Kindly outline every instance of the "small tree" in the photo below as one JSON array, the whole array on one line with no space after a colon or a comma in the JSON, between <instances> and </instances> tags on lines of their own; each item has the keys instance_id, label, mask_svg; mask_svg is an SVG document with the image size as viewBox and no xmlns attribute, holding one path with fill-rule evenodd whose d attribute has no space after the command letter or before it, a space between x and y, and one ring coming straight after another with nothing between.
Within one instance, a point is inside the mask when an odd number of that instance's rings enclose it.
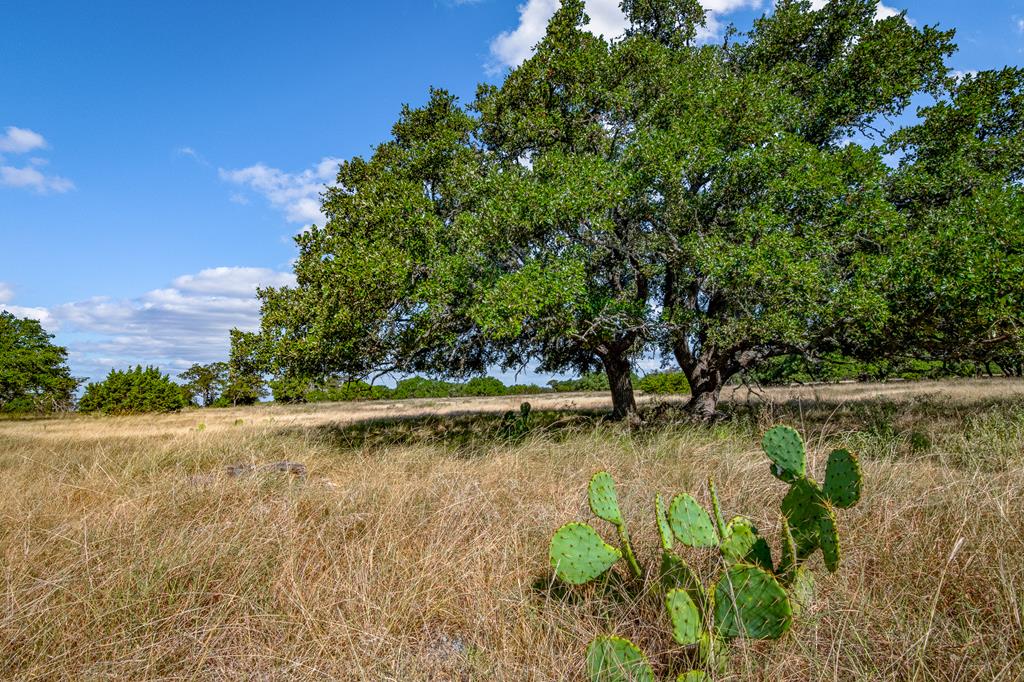
<instances>
[{"instance_id":1,"label":"small tree","mask_svg":"<svg viewBox=\"0 0 1024 682\"><path fill-rule=\"evenodd\" d=\"M216 404L221 406L234 405L252 405L259 401L266 393L266 382L263 376L263 369L267 364L262 354L263 347L257 335L232 328L231 333L231 348L226 385Z\"/></svg>"},{"instance_id":2,"label":"small tree","mask_svg":"<svg viewBox=\"0 0 1024 682\"><path fill-rule=\"evenodd\" d=\"M188 369L179 375L179 379L185 382L183 387L187 392L191 401L200 398L203 406L212 406L226 386L228 374L228 364L223 362L216 362L208 364L194 364Z\"/></svg>"},{"instance_id":3,"label":"small tree","mask_svg":"<svg viewBox=\"0 0 1024 682\"><path fill-rule=\"evenodd\" d=\"M137 366L128 370L112 370L103 381L88 384L78 406L80 412L101 412L107 414L127 414L151 412L167 412L181 409L189 405L186 395L181 386L175 383L157 368Z\"/></svg>"},{"instance_id":4,"label":"small tree","mask_svg":"<svg viewBox=\"0 0 1024 682\"><path fill-rule=\"evenodd\" d=\"M67 362L67 349L52 343L53 335L47 333L37 320L18 318L6 311L0 311L0 412L47 412L71 409L74 403L74 394L82 380L71 377Z\"/></svg>"}]
</instances>

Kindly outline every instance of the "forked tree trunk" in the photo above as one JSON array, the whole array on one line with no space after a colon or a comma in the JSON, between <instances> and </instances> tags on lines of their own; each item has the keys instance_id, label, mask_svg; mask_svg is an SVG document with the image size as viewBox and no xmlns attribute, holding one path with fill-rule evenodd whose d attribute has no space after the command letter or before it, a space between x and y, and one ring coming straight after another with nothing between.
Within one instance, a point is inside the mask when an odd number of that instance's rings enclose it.
<instances>
[{"instance_id":1,"label":"forked tree trunk","mask_svg":"<svg viewBox=\"0 0 1024 682\"><path fill-rule=\"evenodd\" d=\"M611 418L615 420L625 420L631 425L639 424L640 419L636 404L632 383L631 362L626 358L619 356L607 356L602 359L608 380L612 397L613 409Z\"/></svg>"},{"instance_id":2,"label":"forked tree trunk","mask_svg":"<svg viewBox=\"0 0 1024 682\"><path fill-rule=\"evenodd\" d=\"M696 420L704 422L713 422L725 416L717 409L722 389L732 377L752 366L759 361L773 354L769 351L753 349L730 349L724 352L711 348L696 359L684 347L674 349L675 356L690 385L691 398L685 407L686 411Z\"/></svg>"},{"instance_id":3,"label":"forked tree trunk","mask_svg":"<svg viewBox=\"0 0 1024 682\"><path fill-rule=\"evenodd\" d=\"M689 368L682 368L690 385L691 397L684 409L695 419L702 422L710 422L718 419L722 416L717 410L722 388L729 377L724 375L715 365L706 358L702 358Z\"/></svg>"}]
</instances>

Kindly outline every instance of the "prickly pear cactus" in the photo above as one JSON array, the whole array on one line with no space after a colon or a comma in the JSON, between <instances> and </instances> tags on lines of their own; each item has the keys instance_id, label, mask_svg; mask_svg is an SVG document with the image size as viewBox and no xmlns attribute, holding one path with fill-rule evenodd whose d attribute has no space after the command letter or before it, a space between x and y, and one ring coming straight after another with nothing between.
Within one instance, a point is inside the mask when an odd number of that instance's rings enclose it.
<instances>
[{"instance_id":1,"label":"prickly pear cactus","mask_svg":"<svg viewBox=\"0 0 1024 682\"><path fill-rule=\"evenodd\" d=\"M663 500L660 494L656 494L655 499L656 521L663 550L667 552L673 549L673 532L668 520Z\"/></svg>"},{"instance_id":2,"label":"prickly pear cactus","mask_svg":"<svg viewBox=\"0 0 1024 682\"><path fill-rule=\"evenodd\" d=\"M677 643L684 646L699 643L703 630L703 624L700 611L687 590L683 589L673 589L666 594L665 603L672 625L673 637Z\"/></svg>"},{"instance_id":3,"label":"prickly pear cactus","mask_svg":"<svg viewBox=\"0 0 1024 682\"><path fill-rule=\"evenodd\" d=\"M798 478L803 478L806 474L806 455L803 442L798 432L788 426L777 426L767 431L762 440L762 447L772 462L771 472L779 479L789 483Z\"/></svg>"},{"instance_id":4,"label":"prickly pear cactus","mask_svg":"<svg viewBox=\"0 0 1024 682\"><path fill-rule=\"evenodd\" d=\"M819 520L819 539L826 568L831 572L836 572L839 566L841 554L840 544L834 511L826 504Z\"/></svg>"},{"instance_id":5,"label":"prickly pear cactus","mask_svg":"<svg viewBox=\"0 0 1024 682\"><path fill-rule=\"evenodd\" d=\"M600 518L616 525L622 524L623 520L619 506L613 478L607 471L599 471L593 475L588 486L588 500L592 512Z\"/></svg>"},{"instance_id":6,"label":"prickly pear cactus","mask_svg":"<svg viewBox=\"0 0 1024 682\"><path fill-rule=\"evenodd\" d=\"M714 626L717 634L726 638L776 639L788 631L792 623L792 608L787 593L772 575L760 568L752 565L737 564L728 568L719 579L714 588Z\"/></svg>"},{"instance_id":7,"label":"prickly pear cactus","mask_svg":"<svg viewBox=\"0 0 1024 682\"><path fill-rule=\"evenodd\" d=\"M602 636L594 639L588 646L586 660L587 673L590 682L655 682L654 673L643 652L627 639L614 636Z\"/></svg>"},{"instance_id":8,"label":"prickly pear cactus","mask_svg":"<svg viewBox=\"0 0 1024 682\"><path fill-rule=\"evenodd\" d=\"M699 671L696 670L682 673L676 678L676 682L710 682L710 679L704 671Z\"/></svg>"},{"instance_id":9,"label":"prickly pear cactus","mask_svg":"<svg viewBox=\"0 0 1024 682\"><path fill-rule=\"evenodd\" d=\"M854 506L860 500L862 484L862 474L858 458L847 450L840 449L832 452L829 456L823 490L824 494L835 507L846 509Z\"/></svg>"},{"instance_id":10,"label":"prickly pear cactus","mask_svg":"<svg viewBox=\"0 0 1024 682\"><path fill-rule=\"evenodd\" d=\"M564 525L556 531L549 544L549 558L557 576L562 580L573 585L580 585L595 579L611 568L622 556L620 550L605 543L598 533L588 524L573 522Z\"/></svg>"},{"instance_id":11,"label":"prickly pear cactus","mask_svg":"<svg viewBox=\"0 0 1024 682\"><path fill-rule=\"evenodd\" d=\"M708 513L691 495L684 493L674 497L670 505L668 516L668 522L674 535L682 544L692 547L714 547L719 545L719 539Z\"/></svg>"},{"instance_id":12,"label":"prickly pear cactus","mask_svg":"<svg viewBox=\"0 0 1024 682\"><path fill-rule=\"evenodd\" d=\"M792 486L782 502L781 509L788 523L798 561L804 561L820 548L823 552L826 568L832 572L838 570L840 554L834 507L850 508L860 500L862 486L862 473L857 456L846 450L835 450L829 455L824 486L820 486L807 474L805 446L798 433L789 427L779 426L767 431L761 444L772 462L771 469L774 475ZM792 580L792 565L786 565L787 580Z\"/></svg>"}]
</instances>

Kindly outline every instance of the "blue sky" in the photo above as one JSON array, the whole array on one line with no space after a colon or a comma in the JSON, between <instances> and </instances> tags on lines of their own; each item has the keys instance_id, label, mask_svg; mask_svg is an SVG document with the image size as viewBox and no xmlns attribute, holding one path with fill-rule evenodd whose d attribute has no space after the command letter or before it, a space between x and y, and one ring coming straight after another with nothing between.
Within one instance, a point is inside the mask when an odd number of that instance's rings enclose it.
<instances>
[{"instance_id":1,"label":"blue sky","mask_svg":"<svg viewBox=\"0 0 1024 682\"><path fill-rule=\"evenodd\" d=\"M225 359L229 327L253 328L257 320L256 284L287 284L294 251L291 236L318 217L316 194L333 176L337 160L368 152L385 138L402 104L423 102L430 86L444 87L469 100L478 82L499 79L503 69L526 56L558 0L379 0L373 3L326 2L166 3L98 1L89 3L36 1L0 3L0 307L40 319L71 352L71 366L78 376L98 377L113 367L150 362L174 373L193 363ZM951 62L963 72L1024 63L1024 1L888 0L879 12L906 9L911 22L957 28L960 51ZM742 27L770 7L770 0L704 0L711 13L709 40L730 20ZM595 31L611 36L622 29L616 0L587 0Z\"/></svg>"}]
</instances>

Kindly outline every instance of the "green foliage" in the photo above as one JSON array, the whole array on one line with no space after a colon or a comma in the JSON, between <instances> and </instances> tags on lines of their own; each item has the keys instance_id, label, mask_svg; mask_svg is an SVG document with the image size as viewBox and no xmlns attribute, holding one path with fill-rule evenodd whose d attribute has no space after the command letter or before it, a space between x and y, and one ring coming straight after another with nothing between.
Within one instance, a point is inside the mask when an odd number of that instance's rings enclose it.
<instances>
[{"instance_id":1,"label":"green foliage","mask_svg":"<svg viewBox=\"0 0 1024 682\"><path fill-rule=\"evenodd\" d=\"M107 414L129 414L151 412L164 412L178 410L188 406L189 402L181 386L173 382L156 368L138 366L128 370L112 370L103 381L88 384L78 406L80 412L99 412Z\"/></svg>"},{"instance_id":2,"label":"green foliage","mask_svg":"<svg viewBox=\"0 0 1024 682\"><path fill-rule=\"evenodd\" d=\"M634 386L645 393L657 395L674 394L688 394L690 390L689 384L684 373L676 371L674 372L660 372L648 374L639 379L634 381Z\"/></svg>"},{"instance_id":3,"label":"green foliage","mask_svg":"<svg viewBox=\"0 0 1024 682\"><path fill-rule=\"evenodd\" d=\"M231 347L226 384L220 397L214 402L215 406L247 405L256 404L266 393L266 383L262 372L266 362L264 355L266 351L259 337L255 334L232 329L230 333L231 337Z\"/></svg>"},{"instance_id":4,"label":"green foliage","mask_svg":"<svg viewBox=\"0 0 1024 682\"><path fill-rule=\"evenodd\" d=\"M700 666L723 671L727 658L727 642L735 638L778 639L790 630L795 614L812 599L814 580L805 562L815 548L822 547L827 570L838 570L840 551L834 511L825 493L806 474L806 455L799 434L787 427L776 427L766 434L763 442L773 470L793 486L782 506L780 560L775 564L768 542L748 519L738 516L724 524L714 484L708 480L711 514L690 494L676 494L666 512L660 493L654 497L655 520L661 539L661 559L656 578L672 628L673 639L680 646L698 645ZM592 526L574 521L556 530L549 547L549 558L558 578L572 585L582 585L606 574L623 558L638 586L637 598L644 598L648 577L633 556L613 479L606 470L595 473L588 486L588 501L592 514L616 526L622 546L621 551L607 544ZM592 682L623 679L653 679L653 671L642 652L625 639L598 636L588 648L588 673ZM831 458L828 489L850 507L859 499L861 483L855 456L846 451L836 451ZM722 571L708 591L685 560L672 551L674 539L689 547L718 547Z\"/></svg>"},{"instance_id":5,"label":"green foliage","mask_svg":"<svg viewBox=\"0 0 1024 682\"><path fill-rule=\"evenodd\" d=\"M53 335L47 333L38 321L18 318L6 311L0 311L0 412L9 413L50 412L70 409L74 403L74 394L81 381L73 378L67 365L67 350L52 343Z\"/></svg>"},{"instance_id":6,"label":"green foliage","mask_svg":"<svg viewBox=\"0 0 1024 682\"><path fill-rule=\"evenodd\" d=\"M1021 170L1021 71L1013 68L956 80L946 77L953 33L895 18L876 21L877 0L834 0L817 9L799 0L781 0L748 31L717 44L697 44L704 13L696 0L628 0L625 38L611 43L589 33L583 0L563 0L533 54L496 85L482 85L468 107L443 90L432 90L423 107L403 107L389 140L340 165L336 184L323 195L326 224L298 235L297 286L262 290L261 334L268 374L363 377L382 369L457 379L534 360L542 371L583 373L604 370L592 383L612 392L615 416L637 414L630 380L634 359L653 350L676 360L692 394L690 409L699 417L714 418L720 389L732 377L777 356L912 357L948 361L991 359L1000 348L1020 357L1024 287ZM898 119L915 97L935 97L918 122L878 141L878 121ZM651 379L652 391L681 391L681 381ZM890 152L902 153L898 169L885 163Z\"/></svg>"},{"instance_id":7,"label":"green foliage","mask_svg":"<svg viewBox=\"0 0 1024 682\"><path fill-rule=\"evenodd\" d=\"M196 363L177 377L185 383L183 385L190 403L195 403L197 398L201 400L202 406L210 406L215 404L227 383L228 373L228 364L223 362L217 362L204 365Z\"/></svg>"}]
</instances>

